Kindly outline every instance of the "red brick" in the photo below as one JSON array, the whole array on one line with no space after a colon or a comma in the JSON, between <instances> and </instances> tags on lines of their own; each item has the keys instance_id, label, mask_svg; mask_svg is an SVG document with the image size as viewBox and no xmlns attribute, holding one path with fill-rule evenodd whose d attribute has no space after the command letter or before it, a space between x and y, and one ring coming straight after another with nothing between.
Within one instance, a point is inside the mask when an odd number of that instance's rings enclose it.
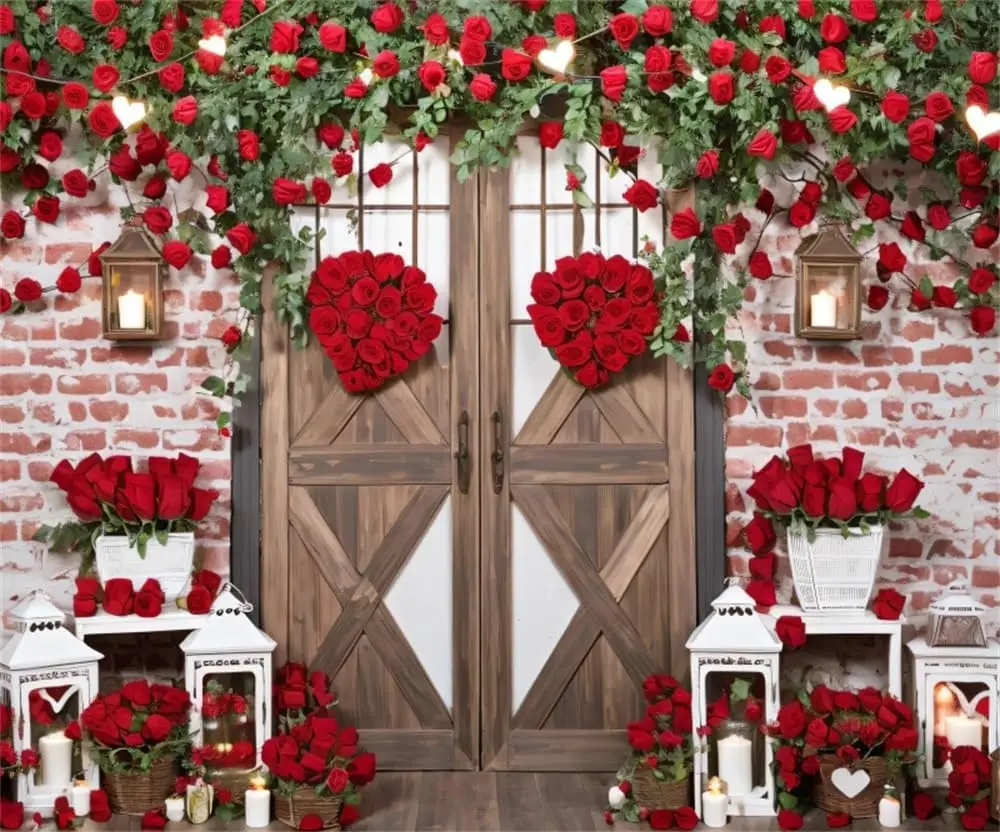
<instances>
[{"instance_id":1,"label":"red brick","mask_svg":"<svg viewBox=\"0 0 1000 832\"><path fill-rule=\"evenodd\" d=\"M804 425L807 429L807 434L804 441L815 442L834 442L838 440L838 434L836 428L831 425ZM795 444L802 444L797 439L795 443L788 442L792 447Z\"/></svg>"},{"instance_id":2,"label":"red brick","mask_svg":"<svg viewBox=\"0 0 1000 832\"><path fill-rule=\"evenodd\" d=\"M18 531L16 522L9 521L0 523L0 541L7 542L17 541L18 537Z\"/></svg>"},{"instance_id":3,"label":"red brick","mask_svg":"<svg viewBox=\"0 0 1000 832\"><path fill-rule=\"evenodd\" d=\"M89 244L81 243L50 244L45 247L45 262L49 264L68 262L77 266L88 259L93 249Z\"/></svg>"},{"instance_id":4,"label":"red brick","mask_svg":"<svg viewBox=\"0 0 1000 832\"><path fill-rule=\"evenodd\" d=\"M19 494L12 493L9 489L0 499L0 512L11 513L20 513L32 511L37 511L45 507L45 501L44 496L38 492L27 492Z\"/></svg>"},{"instance_id":5,"label":"red brick","mask_svg":"<svg viewBox=\"0 0 1000 832\"><path fill-rule=\"evenodd\" d=\"M86 395L90 396L106 394L111 391L110 380L106 375L92 374L83 374L81 375L62 375L58 377L57 386L60 393L67 395Z\"/></svg>"},{"instance_id":6,"label":"red brick","mask_svg":"<svg viewBox=\"0 0 1000 832\"><path fill-rule=\"evenodd\" d=\"M768 418L776 419L789 418L802 418L806 416L808 408L807 398L799 396L759 396L758 401L762 413Z\"/></svg>"},{"instance_id":7,"label":"red brick","mask_svg":"<svg viewBox=\"0 0 1000 832\"><path fill-rule=\"evenodd\" d=\"M910 320L902 327L901 334L907 341L915 341L927 339L932 339L936 337L936 328L933 324L922 321Z\"/></svg>"},{"instance_id":8,"label":"red brick","mask_svg":"<svg viewBox=\"0 0 1000 832\"><path fill-rule=\"evenodd\" d=\"M18 424L24 421L26 417L24 409L17 405L0 405L0 422L7 424Z\"/></svg>"},{"instance_id":9,"label":"red brick","mask_svg":"<svg viewBox=\"0 0 1000 832\"><path fill-rule=\"evenodd\" d=\"M47 424L54 424L56 421L53 404L48 402L39 402L30 404L30 416L37 422L41 422Z\"/></svg>"},{"instance_id":10,"label":"red brick","mask_svg":"<svg viewBox=\"0 0 1000 832\"><path fill-rule=\"evenodd\" d=\"M726 442L728 446L733 447L748 446L779 447L781 443L782 431L780 427L753 427L734 425L728 428L726 434Z\"/></svg>"},{"instance_id":11,"label":"red brick","mask_svg":"<svg viewBox=\"0 0 1000 832\"><path fill-rule=\"evenodd\" d=\"M844 402L842 406L842 412L844 417L854 419L865 418L868 414L868 409L866 403L860 399L852 399Z\"/></svg>"},{"instance_id":12,"label":"red brick","mask_svg":"<svg viewBox=\"0 0 1000 832\"><path fill-rule=\"evenodd\" d=\"M944 433L944 427L929 427L925 428L908 428L903 431L903 443L905 447L912 448L916 448L931 440L935 439Z\"/></svg>"},{"instance_id":13,"label":"red brick","mask_svg":"<svg viewBox=\"0 0 1000 832\"><path fill-rule=\"evenodd\" d=\"M16 460L0 460L0 481L8 482L21 479L21 463Z\"/></svg>"},{"instance_id":14,"label":"red brick","mask_svg":"<svg viewBox=\"0 0 1000 832\"><path fill-rule=\"evenodd\" d=\"M105 347L91 347L90 354L91 361L103 363L123 363L139 365L145 365L149 363L154 349L148 346L137 345L126 347L115 346Z\"/></svg>"},{"instance_id":15,"label":"red brick","mask_svg":"<svg viewBox=\"0 0 1000 832\"><path fill-rule=\"evenodd\" d=\"M806 369L795 369L785 371L782 377L785 390L828 389L833 387L833 373L828 370Z\"/></svg>"},{"instance_id":16,"label":"red brick","mask_svg":"<svg viewBox=\"0 0 1000 832\"><path fill-rule=\"evenodd\" d=\"M9 320L4 322L0 328L0 341L5 342L11 341L42 340L54 340L56 336L56 326L54 321L44 319L38 320L25 319L23 323Z\"/></svg>"},{"instance_id":17,"label":"red brick","mask_svg":"<svg viewBox=\"0 0 1000 832\"><path fill-rule=\"evenodd\" d=\"M984 449L995 449L1000 448L1000 429L992 430L957 430L950 434L949 439L952 447L970 447Z\"/></svg>"},{"instance_id":18,"label":"red brick","mask_svg":"<svg viewBox=\"0 0 1000 832\"><path fill-rule=\"evenodd\" d=\"M170 419L175 419L177 416L177 411L175 408L163 405L153 405L154 414L157 418Z\"/></svg>"},{"instance_id":19,"label":"red brick","mask_svg":"<svg viewBox=\"0 0 1000 832\"><path fill-rule=\"evenodd\" d=\"M813 408L821 415L825 417L833 416L837 411L838 407L838 403L836 400L826 399L817 399L813 401Z\"/></svg>"},{"instance_id":20,"label":"red brick","mask_svg":"<svg viewBox=\"0 0 1000 832\"><path fill-rule=\"evenodd\" d=\"M920 558L923 554L923 544L921 540L917 539L901 537L897 535L890 536L889 555L890 558L900 557L911 558Z\"/></svg>"},{"instance_id":21,"label":"red brick","mask_svg":"<svg viewBox=\"0 0 1000 832\"><path fill-rule=\"evenodd\" d=\"M922 363L925 366L936 366L971 363L973 359L973 353L971 347L956 345L948 345L922 351L921 357Z\"/></svg>"},{"instance_id":22,"label":"red brick","mask_svg":"<svg viewBox=\"0 0 1000 832\"><path fill-rule=\"evenodd\" d=\"M123 402L107 401L90 402L89 409L91 417L98 422L117 422L127 420L129 412L129 405Z\"/></svg>"},{"instance_id":23,"label":"red brick","mask_svg":"<svg viewBox=\"0 0 1000 832\"><path fill-rule=\"evenodd\" d=\"M51 377L47 375L24 373L6 373L0 376L0 395L9 396L21 396L28 393L41 394L46 394L51 392L53 385Z\"/></svg>"},{"instance_id":24,"label":"red brick","mask_svg":"<svg viewBox=\"0 0 1000 832\"><path fill-rule=\"evenodd\" d=\"M847 437L851 443L866 446L880 446L885 442L888 432L886 429L870 427L871 428L860 428L847 431Z\"/></svg>"},{"instance_id":25,"label":"red brick","mask_svg":"<svg viewBox=\"0 0 1000 832\"><path fill-rule=\"evenodd\" d=\"M168 380L165 373L130 373L115 376L115 391L120 394L132 395L140 393L165 392L168 386Z\"/></svg>"},{"instance_id":26,"label":"red brick","mask_svg":"<svg viewBox=\"0 0 1000 832\"><path fill-rule=\"evenodd\" d=\"M76 401L69 401L68 407L71 418L75 421L84 421L87 417L87 409L84 403Z\"/></svg>"},{"instance_id":27,"label":"red brick","mask_svg":"<svg viewBox=\"0 0 1000 832\"><path fill-rule=\"evenodd\" d=\"M897 378L902 389L906 392L915 392L938 393L941 388L939 376L933 373L923 372L900 372Z\"/></svg>"},{"instance_id":28,"label":"red brick","mask_svg":"<svg viewBox=\"0 0 1000 832\"><path fill-rule=\"evenodd\" d=\"M891 383L891 376L886 372L872 371L874 372L837 372L837 386L867 392L888 389Z\"/></svg>"},{"instance_id":29,"label":"red brick","mask_svg":"<svg viewBox=\"0 0 1000 832\"><path fill-rule=\"evenodd\" d=\"M209 355L209 351L207 347L202 346L200 347L194 347L186 349L186 362L186 366L203 368L212 366L212 362Z\"/></svg>"},{"instance_id":30,"label":"red brick","mask_svg":"<svg viewBox=\"0 0 1000 832\"><path fill-rule=\"evenodd\" d=\"M860 363L858 356L847 346L843 345L827 345L815 347L816 359L819 364L835 364L856 365Z\"/></svg>"},{"instance_id":31,"label":"red brick","mask_svg":"<svg viewBox=\"0 0 1000 832\"><path fill-rule=\"evenodd\" d=\"M219 436L217 428L203 428L176 430L163 430L163 446L166 451L183 451L190 453L213 450L220 450L226 445L223 437Z\"/></svg>"},{"instance_id":32,"label":"red brick","mask_svg":"<svg viewBox=\"0 0 1000 832\"><path fill-rule=\"evenodd\" d=\"M192 295L190 301L192 310L200 311L208 311L217 312L223 308L223 302L221 293L214 291L205 291Z\"/></svg>"},{"instance_id":33,"label":"red brick","mask_svg":"<svg viewBox=\"0 0 1000 832\"><path fill-rule=\"evenodd\" d=\"M54 466L50 463L46 462L28 462L28 475L31 480L37 482L48 482L52 470Z\"/></svg>"},{"instance_id":34,"label":"red brick","mask_svg":"<svg viewBox=\"0 0 1000 832\"><path fill-rule=\"evenodd\" d=\"M115 431L112 438L112 445L116 450L123 451L134 449L150 449L155 448L159 445L160 437L159 432L154 430L142 430L122 428Z\"/></svg>"},{"instance_id":35,"label":"red brick","mask_svg":"<svg viewBox=\"0 0 1000 832\"><path fill-rule=\"evenodd\" d=\"M979 388L974 388L969 381L965 381L960 384L948 382L945 383L944 388L945 392L951 397L962 397L979 396L983 395L983 390Z\"/></svg>"},{"instance_id":36,"label":"red brick","mask_svg":"<svg viewBox=\"0 0 1000 832\"><path fill-rule=\"evenodd\" d=\"M867 345L862 347L862 358L865 366L881 366L904 365L912 363L913 359L913 350L908 347L887 347L875 345Z\"/></svg>"},{"instance_id":37,"label":"red brick","mask_svg":"<svg viewBox=\"0 0 1000 832\"><path fill-rule=\"evenodd\" d=\"M214 422L221 409L220 400L213 397L199 396L196 400L182 406L181 411L181 418L187 422L191 421ZM727 406L736 407L741 407L740 412L746 409L748 403L743 397L735 394L727 397L726 402Z\"/></svg>"},{"instance_id":38,"label":"red brick","mask_svg":"<svg viewBox=\"0 0 1000 832\"><path fill-rule=\"evenodd\" d=\"M20 456L38 453L47 453L51 448L51 437L47 435L40 435L30 436L24 432L0 431L0 452L18 455Z\"/></svg>"},{"instance_id":39,"label":"red brick","mask_svg":"<svg viewBox=\"0 0 1000 832\"><path fill-rule=\"evenodd\" d=\"M767 332L791 333L791 316L788 314L762 314L759 319L760 329Z\"/></svg>"},{"instance_id":40,"label":"red brick","mask_svg":"<svg viewBox=\"0 0 1000 832\"><path fill-rule=\"evenodd\" d=\"M86 351L81 349L57 348L49 348L41 349L32 348L29 354L32 366L39 366L65 368L77 368L86 361Z\"/></svg>"},{"instance_id":41,"label":"red brick","mask_svg":"<svg viewBox=\"0 0 1000 832\"><path fill-rule=\"evenodd\" d=\"M184 349L181 347L177 347L168 354L158 358L155 363L157 367L175 367L181 365L184 357Z\"/></svg>"},{"instance_id":42,"label":"red brick","mask_svg":"<svg viewBox=\"0 0 1000 832\"><path fill-rule=\"evenodd\" d=\"M24 365L26 362L26 355L24 351L20 349L10 348L0 348L0 367L5 368Z\"/></svg>"},{"instance_id":43,"label":"red brick","mask_svg":"<svg viewBox=\"0 0 1000 832\"><path fill-rule=\"evenodd\" d=\"M993 589L1000 588L1000 569L975 566L972 571L972 586L979 588L989 588Z\"/></svg>"},{"instance_id":44,"label":"red brick","mask_svg":"<svg viewBox=\"0 0 1000 832\"><path fill-rule=\"evenodd\" d=\"M883 418L889 421L899 421L902 417L904 410L904 401L897 399L884 399L881 403L881 413Z\"/></svg>"},{"instance_id":45,"label":"red brick","mask_svg":"<svg viewBox=\"0 0 1000 832\"><path fill-rule=\"evenodd\" d=\"M65 440L66 447L72 450L91 451L102 451L107 447L106 436L106 432L102 429L80 429L82 430L73 431L68 434Z\"/></svg>"},{"instance_id":46,"label":"red brick","mask_svg":"<svg viewBox=\"0 0 1000 832\"><path fill-rule=\"evenodd\" d=\"M753 386L755 390L770 391L776 391L780 389L781 385L781 381L778 374L769 372L762 372L755 381Z\"/></svg>"},{"instance_id":47,"label":"red brick","mask_svg":"<svg viewBox=\"0 0 1000 832\"><path fill-rule=\"evenodd\" d=\"M59 334L60 338L69 340L90 341L100 338L102 334L102 329L100 321L96 318L85 318L76 323L64 323L59 325Z\"/></svg>"},{"instance_id":48,"label":"red brick","mask_svg":"<svg viewBox=\"0 0 1000 832\"><path fill-rule=\"evenodd\" d=\"M795 354L795 350L794 346L786 341L776 340L768 340L763 343L764 352L777 358L788 359L794 358Z\"/></svg>"}]
</instances>

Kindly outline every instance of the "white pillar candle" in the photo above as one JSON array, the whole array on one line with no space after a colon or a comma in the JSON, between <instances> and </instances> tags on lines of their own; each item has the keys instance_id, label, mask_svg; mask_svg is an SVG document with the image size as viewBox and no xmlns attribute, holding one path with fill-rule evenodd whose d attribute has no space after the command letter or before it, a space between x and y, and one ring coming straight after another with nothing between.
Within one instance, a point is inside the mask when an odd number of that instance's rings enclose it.
<instances>
[{"instance_id":1,"label":"white pillar candle","mask_svg":"<svg viewBox=\"0 0 1000 832\"><path fill-rule=\"evenodd\" d=\"M146 328L146 311L145 296L130 289L124 295L119 295L118 300L119 328L141 330Z\"/></svg>"},{"instance_id":2,"label":"white pillar candle","mask_svg":"<svg viewBox=\"0 0 1000 832\"><path fill-rule=\"evenodd\" d=\"M165 800L165 813L168 820L176 822L184 820L185 808L185 798L179 797L170 797Z\"/></svg>"},{"instance_id":3,"label":"white pillar candle","mask_svg":"<svg viewBox=\"0 0 1000 832\"><path fill-rule=\"evenodd\" d=\"M75 781L71 791L71 806L78 817L83 817L89 815L91 806L91 787L84 779Z\"/></svg>"},{"instance_id":4,"label":"white pillar candle","mask_svg":"<svg viewBox=\"0 0 1000 832\"><path fill-rule=\"evenodd\" d=\"M41 769L41 784L46 787L56 787L64 790L68 788L73 781L72 762L73 741L64 735L61 729L55 732L44 735L39 740L39 750Z\"/></svg>"},{"instance_id":5,"label":"white pillar candle","mask_svg":"<svg viewBox=\"0 0 1000 832\"><path fill-rule=\"evenodd\" d=\"M719 741L717 745L718 763L718 775L720 779L726 782L729 795L749 795L753 789L752 762L752 744L751 740L738 736L729 736Z\"/></svg>"},{"instance_id":6,"label":"white pillar candle","mask_svg":"<svg viewBox=\"0 0 1000 832\"><path fill-rule=\"evenodd\" d=\"M878 807L878 818L881 826L887 828L895 828L901 825L901 804L896 798L886 795L881 798Z\"/></svg>"},{"instance_id":7,"label":"white pillar candle","mask_svg":"<svg viewBox=\"0 0 1000 832\"><path fill-rule=\"evenodd\" d=\"M251 780L251 787L245 793L245 825L249 828L264 828L268 826L270 821L271 791L263 787L254 787Z\"/></svg>"},{"instance_id":8,"label":"white pillar candle","mask_svg":"<svg viewBox=\"0 0 1000 832\"><path fill-rule=\"evenodd\" d=\"M811 323L812 327L835 328L837 324L837 300L835 296L822 290L811 297Z\"/></svg>"},{"instance_id":9,"label":"white pillar candle","mask_svg":"<svg viewBox=\"0 0 1000 832\"><path fill-rule=\"evenodd\" d=\"M982 742L982 723L977 719L961 715L946 717L945 724L945 734L949 744L952 749L962 746L971 746L981 750Z\"/></svg>"},{"instance_id":10,"label":"white pillar candle","mask_svg":"<svg viewBox=\"0 0 1000 832\"><path fill-rule=\"evenodd\" d=\"M718 778L712 778L708 785L708 789L702 793L702 813L701 820L708 828L722 828L727 824L728 796L723 792Z\"/></svg>"}]
</instances>

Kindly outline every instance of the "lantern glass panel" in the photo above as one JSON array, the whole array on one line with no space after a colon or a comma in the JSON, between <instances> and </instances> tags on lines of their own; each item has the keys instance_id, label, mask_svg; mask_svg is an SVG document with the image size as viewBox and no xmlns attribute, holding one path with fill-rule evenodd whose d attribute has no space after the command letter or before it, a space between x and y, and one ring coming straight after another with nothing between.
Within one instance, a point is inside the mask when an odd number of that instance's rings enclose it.
<instances>
[{"instance_id":1,"label":"lantern glass panel","mask_svg":"<svg viewBox=\"0 0 1000 832\"><path fill-rule=\"evenodd\" d=\"M69 723L78 718L80 713L80 699L78 685L73 684L66 686L34 687L28 694L30 732L25 736L39 756L39 766L29 777L29 787L44 791L65 790L84 769L81 747L65 736L64 732Z\"/></svg>"},{"instance_id":2,"label":"lantern glass panel","mask_svg":"<svg viewBox=\"0 0 1000 832\"><path fill-rule=\"evenodd\" d=\"M986 682L968 681L957 681L933 680L932 714L934 742L933 769L941 770L946 768L945 748L971 745L984 750L987 739L991 704L990 689Z\"/></svg>"},{"instance_id":3,"label":"lantern glass panel","mask_svg":"<svg viewBox=\"0 0 1000 832\"><path fill-rule=\"evenodd\" d=\"M250 769L256 764L257 735L258 727L255 718L255 675L250 671L236 672L207 674L202 681L201 704L203 739L204 745L209 749L213 767L220 769Z\"/></svg>"},{"instance_id":4,"label":"lantern glass panel","mask_svg":"<svg viewBox=\"0 0 1000 832\"><path fill-rule=\"evenodd\" d=\"M984 647L988 644L981 615L971 614L938 614L934 616L929 643L931 647Z\"/></svg>"},{"instance_id":5,"label":"lantern glass panel","mask_svg":"<svg viewBox=\"0 0 1000 832\"><path fill-rule=\"evenodd\" d=\"M858 302L857 294L859 281L855 279L856 266L849 264L812 262L803 264L803 280L806 296L805 313L807 324L810 328L849 330L855 325L855 312Z\"/></svg>"},{"instance_id":6,"label":"lantern glass panel","mask_svg":"<svg viewBox=\"0 0 1000 832\"><path fill-rule=\"evenodd\" d=\"M707 716L711 719L716 708L729 698L728 717L723 717L714 730L709 741L708 779L717 776L726 783L726 791L730 795L762 794L766 789L766 766L765 739L761 731L761 721L748 720L745 713L746 700L737 701L736 691L747 691L759 703L763 702L766 686L765 678L761 673L745 672L736 673L708 673L705 684L706 700L709 710Z\"/></svg>"},{"instance_id":7,"label":"lantern glass panel","mask_svg":"<svg viewBox=\"0 0 1000 832\"><path fill-rule=\"evenodd\" d=\"M154 263L114 262L105 265L106 275L106 299L109 330L134 332L153 331L155 324L154 298L156 291L158 265Z\"/></svg>"},{"instance_id":8,"label":"lantern glass panel","mask_svg":"<svg viewBox=\"0 0 1000 832\"><path fill-rule=\"evenodd\" d=\"M7 687L0 687L0 743L12 743L14 728L14 714L11 704L11 694ZM16 779L9 777L0 777L0 795L3 799L12 801L16 799Z\"/></svg>"}]
</instances>

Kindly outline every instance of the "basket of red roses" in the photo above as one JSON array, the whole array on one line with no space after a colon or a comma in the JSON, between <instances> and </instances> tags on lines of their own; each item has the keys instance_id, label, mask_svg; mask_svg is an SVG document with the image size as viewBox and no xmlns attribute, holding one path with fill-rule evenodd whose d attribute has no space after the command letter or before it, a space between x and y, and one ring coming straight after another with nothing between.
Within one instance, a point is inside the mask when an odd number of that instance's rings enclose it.
<instances>
[{"instance_id":1,"label":"basket of red roses","mask_svg":"<svg viewBox=\"0 0 1000 832\"><path fill-rule=\"evenodd\" d=\"M162 806L164 801L172 792L177 772L177 762L189 745L188 721L191 702L187 692L179 688L137 680L126 684L118 691L97 697L80 715L79 726L90 741L90 754L103 772L102 780L113 812L138 816ZM67 728L67 735L80 734Z\"/></svg>"},{"instance_id":2,"label":"basket of red roses","mask_svg":"<svg viewBox=\"0 0 1000 832\"><path fill-rule=\"evenodd\" d=\"M927 518L928 513L914 504L924 484L903 468L893 479L872 472L862 473L864 453L846 446L839 457L815 458L810 444L790 448L786 459L775 456L754 476L749 492L763 515L786 528L788 553L796 593L803 611L864 610L869 603L881 555L888 543L888 522L906 517Z\"/></svg>"},{"instance_id":3,"label":"basket of red roses","mask_svg":"<svg viewBox=\"0 0 1000 832\"><path fill-rule=\"evenodd\" d=\"M812 802L830 815L847 816L855 819L876 817L885 786L896 783L903 766L917 762L919 737L912 708L899 700L870 687L858 692L834 691L821 684L780 708L777 721L767 727L767 734L772 738L779 790L779 825L783 828L797 828L801 805L812 786Z\"/></svg>"},{"instance_id":4,"label":"basket of red roses","mask_svg":"<svg viewBox=\"0 0 1000 832\"><path fill-rule=\"evenodd\" d=\"M186 586L192 570L195 527L207 516L219 492L194 486L201 464L196 458L181 454L175 459L160 457L149 458L147 472L134 472L131 457L119 455L103 459L97 454L91 454L75 466L64 459L55 467L50 478L65 494L77 520L54 527L42 526L34 539L45 541L57 552L77 551L83 556L80 573L87 576L95 559L98 576L104 587L114 578L129 579L137 592L148 578L157 579L167 604L173 604Z\"/></svg>"}]
</instances>

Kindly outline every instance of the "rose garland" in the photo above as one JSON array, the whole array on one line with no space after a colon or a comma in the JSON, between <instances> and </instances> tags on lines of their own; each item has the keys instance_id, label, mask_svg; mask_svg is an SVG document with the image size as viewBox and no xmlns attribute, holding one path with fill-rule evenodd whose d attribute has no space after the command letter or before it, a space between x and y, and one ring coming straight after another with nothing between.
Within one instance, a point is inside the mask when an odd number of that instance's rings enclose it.
<instances>
[{"instance_id":1,"label":"rose garland","mask_svg":"<svg viewBox=\"0 0 1000 832\"><path fill-rule=\"evenodd\" d=\"M136 615L145 618L156 618L162 613L165 597L158 580L154 578L146 579L139 590L135 590L131 578L111 578L102 586L97 578L89 576L75 578L76 590L73 599L73 615L78 618L95 616L99 605L108 614L116 616ZM190 588L186 596L179 597L175 606L196 615L208 614L222 584L222 577L210 570L197 570L192 573Z\"/></svg>"}]
</instances>

